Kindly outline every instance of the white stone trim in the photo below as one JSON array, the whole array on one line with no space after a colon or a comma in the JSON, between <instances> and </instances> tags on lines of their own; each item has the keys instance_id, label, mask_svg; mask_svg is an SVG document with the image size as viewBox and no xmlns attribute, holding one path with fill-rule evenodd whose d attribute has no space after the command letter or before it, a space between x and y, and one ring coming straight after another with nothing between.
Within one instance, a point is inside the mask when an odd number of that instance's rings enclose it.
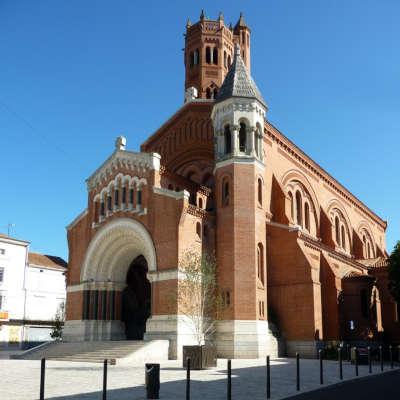
<instances>
[{"instance_id":1,"label":"white stone trim","mask_svg":"<svg viewBox=\"0 0 400 400\"><path fill-rule=\"evenodd\" d=\"M185 277L185 273L177 268L172 268L174 269L162 270L148 272L147 277L150 282L156 282L168 280L183 280Z\"/></svg>"},{"instance_id":2,"label":"white stone trim","mask_svg":"<svg viewBox=\"0 0 400 400\"><path fill-rule=\"evenodd\" d=\"M179 200L184 199L189 200L190 194L187 190L180 191L178 192L171 190L165 188L153 187L153 191L154 193L173 198L176 200Z\"/></svg>"},{"instance_id":3,"label":"white stone trim","mask_svg":"<svg viewBox=\"0 0 400 400\"><path fill-rule=\"evenodd\" d=\"M214 168L214 173L219 168L224 167L231 164L249 164L253 163L257 166L263 170L265 167L264 163L263 163L258 159L254 157L250 156L235 157L233 156L229 158L218 162L217 162Z\"/></svg>"}]
</instances>

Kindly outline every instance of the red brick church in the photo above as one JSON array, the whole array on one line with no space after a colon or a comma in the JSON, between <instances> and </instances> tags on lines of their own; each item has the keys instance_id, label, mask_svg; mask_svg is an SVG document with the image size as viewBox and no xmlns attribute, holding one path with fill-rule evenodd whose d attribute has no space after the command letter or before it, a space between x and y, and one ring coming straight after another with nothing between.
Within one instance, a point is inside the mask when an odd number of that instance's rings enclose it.
<instances>
[{"instance_id":1,"label":"red brick church","mask_svg":"<svg viewBox=\"0 0 400 400\"><path fill-rule=\"evenodd\" d=\"M180 258L186 249L193 247L216 253L218 268L218 283L226 305L218 323L215 340L219 357L251 358L277 354L279 342L290 356L297 350L311 357L322 344L341 340L345 341L395 339L400 337L397 306L388 292L385 239L386 223L267 120L268 106L250 74L251 32L242 15L234 27L225 25L222 14L217 20L210 20L202 14L197 23L186 25L184 61L185 67L185 100L183 105L141 145L140 152L128 151L125 137L118 137L114 151L87 180L88 206L68 227L69 261L65 340L170 339L170 357L180 357L183 344L193 343L193 337L179 310L179 304L168 301L171 293L178 290L182 278L178 268ZM134 293L141 307L139 318L143 323L130 328L130 293Z\"/></svg>"}]
</instances>

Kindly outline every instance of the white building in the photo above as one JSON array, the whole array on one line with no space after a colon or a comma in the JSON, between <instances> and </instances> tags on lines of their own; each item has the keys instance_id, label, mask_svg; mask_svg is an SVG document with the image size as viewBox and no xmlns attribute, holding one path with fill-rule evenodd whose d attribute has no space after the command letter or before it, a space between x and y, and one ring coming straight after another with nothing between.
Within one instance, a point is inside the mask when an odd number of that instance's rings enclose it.
<instances>
[{"instance_id":1,"label":"white building","mask_svg":"<svg viewBox=\"0 0 400 400\"><path fill-rule=\"evenodd\" d=\"M15 239L0 234L0 346L7 346L11 344L17 344L21 347L26 348L41 342L51 340L50 334L57 310L65 303L66 293L66 283L65 276L67 264L62 258L29 252L29 242Z\"/></svg>"}]
</instances>

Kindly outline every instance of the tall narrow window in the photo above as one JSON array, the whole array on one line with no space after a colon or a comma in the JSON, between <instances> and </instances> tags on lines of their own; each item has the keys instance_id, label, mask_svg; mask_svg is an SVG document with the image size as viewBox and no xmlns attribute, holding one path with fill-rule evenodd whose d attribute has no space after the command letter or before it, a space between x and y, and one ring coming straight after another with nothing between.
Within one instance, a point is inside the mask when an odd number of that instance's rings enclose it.
<instances>
[{"instance_id":1,"label":"tall narrow window","mask_svg":"<svg viewBox=\"0 0 400 400\"><path fill-rule=\"evenodd\" d=\"M224 67L227 68L227 54L225 50L224 53Z\"/></svg>"},{"instance_id":2,"label":"tall narrow window","mask_svg":"<svg viewBox=\"0 0 400 400\"><path fill-rule=\"evenodd\" d=\"M211 90L212 89L208 88L206 90L206 97L207 99L211 99Z\"/></svg>"},{"instance_id":3,"label":"tall narrow window","mask_svg":"<svg viewBox=\"0 0 400 400\"><path fill-rule=\"evenodd\" d=\"M124 186L122 190L122 203L125 204L126 204L126 196L127 192L126 190L126 186Z\"/></svg>"},{"instance_id":4,"label":"tall narrow window","mask_svg":"<svg viewBox=\"0 0 400 400\"><path fill-rule=\"evenodd\" d=\"M217 97L218 91L219 90L215 88L213 92L213 98L216 99Z\"/></svg>"},{"instance_id":5,"label":"tall narrow window","mask_svg":"<svg viewBox=\"0 0 400 400\"><path fill-rule=\"evenodd\" d=\"M190 67L193 67L194 63L194 53L192 52L190 52L189 57L189 63Z\"/></svg>"},{"instance_id":6,"label":"tall narrow window","mask_svg":"<svg viewBox=\"0 0 400 400\"><path fill-rule=\"evenodd\" d=\"M367 246L367 257L370 258L371 258L370 245L368 241Z\"/></svg>"},{"instance_id":7,"label":"tall narrow window","mask_svg":"<svg viewBox=\"0 0 400 400\"><path fill-rule=\"evenodd\" d=\"M198 65L199 63L199 51L197 48L194 52L194 57L193 61L194 65Z\"/></svg>"},{"instance_id":8,"label":"tall narrow window","mask_svg":"<svg viewBox=\"0 0 400 400\"><path fill-rule=\"evenodd\" d=\"M211 64L211 51L210 47L207 46L206 49L206 62L207 64Z\"/></svg>"},{"instance_id":9,"label":"tall narrow window","mask_svg":"<svg viewBox=\"0 0 400 400\"><path fill-rule=\"evenodd\" d=\"M343 224L341 227L341 245L343 249L346 249L345 234L345 229Z\"/></svg>"},{"instance_id":10,"label":"tall narrow window","mask_svg":"<svg viewBox=\"0 0 400 400\"><path fill-rule=\"evenodd\" d=\"M230 154L232 150L231 145L231 133L229 125L226 125L224 129L225 150L225 154Z\"/></svg>"},{"instance_id":11,"label":"tall narrow window","mask_svg":"<svg viewBox=\"0 0 400 400\"><path fill-rule=\"evenodd\" d=\"M335 233L336 241L337 245L340 245L340 238L339 223L339 219L337 215L335 218Z\"/></svg>"},{"instance_id":12,"label":"tall narrow window","mask_svg":"<svg viewBox=\"0 0 400 400\"><path fill-rule=\"evenodd\" d=\"M257 273L258 277L262 284L264 284L264 262L263 247L262 243L258 243L257 250Z\"/></svg>"},{"instance_id":13,"label":"tall narrow window","mask_svg":"<svg viewBox=\"0 0 400 400\"><path fill-rule=\"evenodd\" d=\"M119 190L117 189L115 189L114 198L114 202L115 206L118 206L119 202Z\"/></svg>"},{"instance_id":14,"label":"tall narrow window","mask_svg":"<svg viewBox=\"0 0 400 400\"><path fill-rule=\"evenodd\" d=\"M101 201L100 206L100 215L103 216L105 215L105 206L104 201Z\"/></svg>"},{"instance_id":15,"label":"tall narrow window","mask_svg":"<svg viewBox=\"0 0 400 400\"><path fill-rule=\"evenodd\" d=\"M309 204L307 203L305 203L305 217L304 215L305 221L305 229L308 231L310 231L310 217Z\"/></svg>"},{"instance_id":16,"label":"tall narrow window","mask_svg":"<svg viewBox=\"0 0 400 400\"><path fill-rule=\"evenodd\" d=\"M297 210L296 221L299 226L302 226L302 200L301 195L299 191L297 191L296 194L296 208Z\"/></svg>"},{"instance_id":17,"label":"tall narrow window","mask_svg":"<svg viewBox=\"0 0 400 400\"><path fill-rule=\"evenodd\" d=\"M134 190L132 187L130 190L129 203L132 204L133 204L134 200Z\"/></svg>"},{"instance_id":18,"label":"tall narrow window","mask_svg":"<svg viewBox=\"0 0 400 400\"><path fill-rule=\"evenodd\" d=\"M246 150L246 134L247 136L246 130L246 126L244 122L240 123L239 136L239 151L241 152L245 152Z\"/></svg>"},{"instance_id":19,"label":"tall narrow window","mask_svg":"<svg viewBox=\"0 0 400 400\"><path fill-rule=\"evenodd\" d=\"M261 206L262 204L262 181L259 177L258 179L258 202Z\"/></svg>"},{"instance_id":20,"label":"tall narrow window","mask_svg":"<svg viewBox=\"0 0 400 400\"><path fill-rule=\"evenodd\" d=\"M230 68L231 64L231 57L229 54L228 59L228 68Z\"/></svg>"},{"instance_id":21,"label":"tall narrow window","mask_svg":"<svg viewBox=\"0 0 400 400\"><path fill-rule=\"evenodd\" d=\"M213 53L213 64L218 65L218 49L215 47L214 46Z\"/></svg>"},{"instance_id":22,"label":"tall narrow window","mask_svg":"<svg viewBox=\"0 0 400 400\"><path fill-rule=\"evenodd\" d=\"M138 188L137 195L137 204L139 207L142 203L142 191L139 189Z\"/></svg>"},{"instance_id":23,"label":"tall narrow window","mask_svg":"<svg viewBox=\"0 0 400 400\"><path fill-rule=\"evenodd\" d=\"M291 213L291 218L293 222L294 220L294 203L293 196L291 192L289 192L290 209Z\"/></svg>"},{"instance_id":24,"label":"tall narrow window","mask_svg":"<svg viewBox=\"0 0 400 400\"><path fill-rule=\"evenodd\" d=\"M107 207L110 212L112 209L112 199L110 195L107 197L107 204L108 202L107 206L109 207Z\"/></svg>"},{"instance_id":25,"label":"tall narrow window","mask_svg":"<svg viewBox=\"0 0 400 400\"><path fill-rule=\"evenodd\" d=\"M242 31L242 43L245 44L245 33L246 32Z\"/></svg>"},{"instance_id":26,"label":"tall narrow window","mask_svg":"<svg viewBox=\"0 0 400 400\"><path fill-rule=\"evenodd\" d=\"M227 179L224 179L222 183L222 205L224 206L229 205L229 194L230 196L229 189L229 183Z\"/></svg>"}]
</instances>

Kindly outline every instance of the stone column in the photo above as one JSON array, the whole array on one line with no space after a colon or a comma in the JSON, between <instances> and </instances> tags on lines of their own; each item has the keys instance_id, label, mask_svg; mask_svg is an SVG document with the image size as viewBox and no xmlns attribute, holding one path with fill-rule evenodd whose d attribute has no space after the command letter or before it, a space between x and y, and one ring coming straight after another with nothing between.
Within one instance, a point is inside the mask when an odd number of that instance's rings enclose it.
<instances>
[{"instance_id":1,"label":"stone column","mask_svg":"<svg viewBox=\"0 0 400 400\"><path fill-rule=\"evenodd\" d=\"M247 146L248 144L247 150L247 154L248 154L253 157L255 156L255 136L256 128L254 127L249 127L247 130Z\"/></svg>"},{"instance_id":2,"label":"stone column","mask_svg":"<svg viewBox=\"0 0 400 400\"><path fill-rule=\"evenodd\" d=\"M238 125L234 125L233 124L231 133L232 137L232 152L233 156L237 156L239 152L239 140L238 136L239 132L239 127Z\"/></svg>"}]
</instances>

